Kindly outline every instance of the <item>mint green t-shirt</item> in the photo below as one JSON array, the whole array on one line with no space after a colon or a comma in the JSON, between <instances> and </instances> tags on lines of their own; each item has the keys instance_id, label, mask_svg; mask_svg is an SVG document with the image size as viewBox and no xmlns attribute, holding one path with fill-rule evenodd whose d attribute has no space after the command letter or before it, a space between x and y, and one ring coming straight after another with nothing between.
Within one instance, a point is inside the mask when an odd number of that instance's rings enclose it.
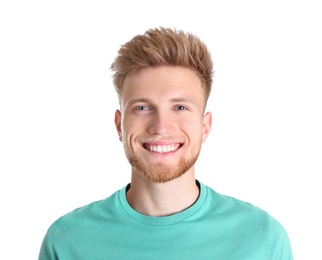
<instances>
[{"instance_id":1,"label":"mint green t-shirt","mask_svg":"<svg viewBox=\"0 0 322 260\"><path fill-rule=\"evenodd\" d=\"M183 260L194 259L201 260L205 259L234 260L266 260L270 259L279 260L288 260L293 258L288 235L280 223L266 212L248 203L218 193L206 186L197 182L200 188L200 194L196 203L189 208L179 213L164 217L152 217L140 214L129 205L126 199L126 186L106 199L98 201L77 209L61 217L50 226L44 239L40 251L39 260L49 260L53 259L68 260L134 259L143 260L148 259Z\"/></svg>"}]
</instances>

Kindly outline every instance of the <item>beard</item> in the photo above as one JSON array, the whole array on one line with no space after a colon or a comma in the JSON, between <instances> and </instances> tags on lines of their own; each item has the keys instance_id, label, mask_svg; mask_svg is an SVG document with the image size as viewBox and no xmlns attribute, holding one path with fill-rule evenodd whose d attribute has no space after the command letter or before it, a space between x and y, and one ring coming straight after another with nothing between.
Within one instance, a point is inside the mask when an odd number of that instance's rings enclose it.
<instances>
[{"instance_id":1,"label":"beard","mask_svg":"<svg viewBox=\"0 0 322 260\"><path fill-rule=\"evenodd\" d=\"M175 166L171 165L167 165L167 164L161 161L154 163L150 164L145 161L139 154L135 154L131 152L126 149L125 150L126 155L129 162L134 169L145 178L150 181L156 183L163 183L168 182L179 177L189 170L195 163L199 157L201 145L200 147L192 150L195 151L186 158L182 157L179 161Z\"/></svg>"}]
</instances>

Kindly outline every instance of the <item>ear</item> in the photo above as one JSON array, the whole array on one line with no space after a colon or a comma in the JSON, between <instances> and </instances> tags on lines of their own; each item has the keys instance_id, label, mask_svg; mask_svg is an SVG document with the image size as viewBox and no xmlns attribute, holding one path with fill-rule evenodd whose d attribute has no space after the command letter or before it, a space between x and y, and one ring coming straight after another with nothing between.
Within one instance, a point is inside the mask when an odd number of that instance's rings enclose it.
<instances>
[{"instance_id":1,"label":"ear","mask_svg":"<svg viewBox=\"0 0 322 260\"><path fill-rule=\"evenodd\" d=\"M121 114L120 110L116 110L115 113L114 121L116 128L117 132L118 132L119 139L122 143L122 136L121 121L122 114Z\"/></svg>"},{"instance_id":2,"label":"ear","mask_svg":"<svg viewBox=\"0 0 322 260\"><path fill-rule=\"evenodd\" d=\"M202 137L202 142L204 143L210 132L212 123L212 116L211 112L207 112L204 116L203 114L203 120Z\"/></svg>"}]
</instances>

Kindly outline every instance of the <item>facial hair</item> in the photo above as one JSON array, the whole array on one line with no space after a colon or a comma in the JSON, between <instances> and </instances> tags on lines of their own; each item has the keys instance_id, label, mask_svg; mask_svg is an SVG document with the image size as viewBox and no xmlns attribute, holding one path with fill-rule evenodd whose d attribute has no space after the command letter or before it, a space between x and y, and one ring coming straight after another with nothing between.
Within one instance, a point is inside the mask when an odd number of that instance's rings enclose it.
<instances>
[{"instance_id":1,"label":"facial hair","mask_svg":"<svg viewBox=\"0 0 322 260\"><path fill-rule=\"evenodd\" d=\"M199 147L194 147L196 148L191 150L194 151L187 157L181 157L179 161L176 166L170 165L172 166L166 164L161 161L157 162L158 163L149 164L138 154L133 153L125 149L126 156L132 167L134 169L140 174L148 180L155 183L164 183L170 181L179 177L185 173L194 165L198 158L200 153L201 145L200 143Z\"/></svg>"}]
</instances>

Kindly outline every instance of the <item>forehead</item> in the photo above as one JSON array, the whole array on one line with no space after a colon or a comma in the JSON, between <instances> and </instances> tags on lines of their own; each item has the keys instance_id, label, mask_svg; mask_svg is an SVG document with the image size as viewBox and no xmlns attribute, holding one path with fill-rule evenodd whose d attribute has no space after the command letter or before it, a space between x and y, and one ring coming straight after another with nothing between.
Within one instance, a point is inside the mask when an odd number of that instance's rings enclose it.
<instances>
[{"instance_id":1,"label":"forehead","mask_svg":"<svg viewBox=\"0 0 322 260\"><path fill-rule=\"evenodd\" d=\"M203 90L201 81L197 74L192 69L176 66L161 66L157 67L151 67L142 69L136 72L132 75L126 77L124 83L121 97L123 102L129 99L149 97L151 99L155 99L170 98L168 99L179 98L182 96L189 97L197 102L203 102Z\"/></svg>"}]
</instances>

